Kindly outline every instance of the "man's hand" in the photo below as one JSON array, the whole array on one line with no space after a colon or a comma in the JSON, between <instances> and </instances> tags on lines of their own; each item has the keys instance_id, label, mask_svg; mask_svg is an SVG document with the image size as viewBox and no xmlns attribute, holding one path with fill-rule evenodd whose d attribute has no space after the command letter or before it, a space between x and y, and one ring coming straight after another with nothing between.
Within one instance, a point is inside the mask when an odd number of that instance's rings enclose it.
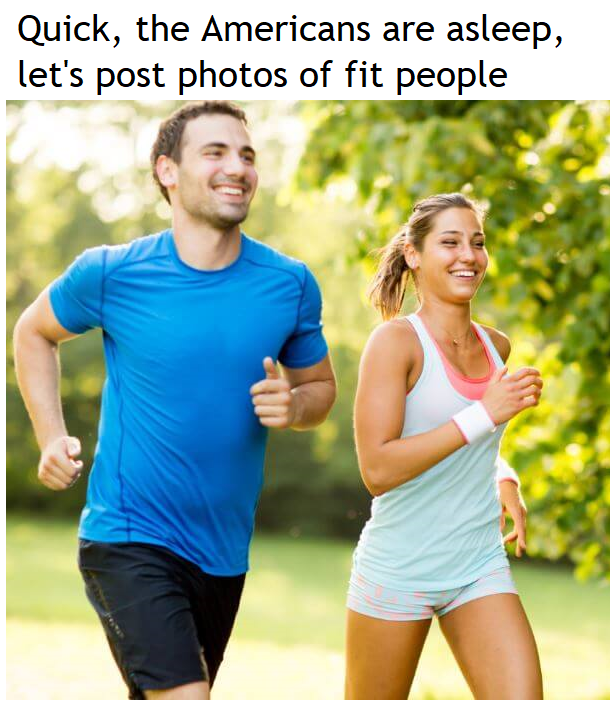
<instances>
[{"instance_id":1,"label":"man's hand","mask_svg":"<svg viewBox=\"0 0 614 703\"><path fill-rule=\"evenodd\" d=\"M289 381L281 377L271 357L266 357L262 362L267 377L253 385L250 390L255 413L259 418L261 424L267 427L286 428L290 427L295 421L297 412L297 397L292 393Z\"/></svg>"},{"instance_id":2,"label":"man's hand","mask_svg":"<svg viewBox=\"0 0 614 703\"><path fill-rule=\"evenodd\" d=\"M500 528L502 532L505 527L505 512L509 515L513 523L513 531L504 537L504 544L516 541L516 546L515 553L516 557L521 557L526 548L526 520L527 510L517 485L514 481L508 480L499 482L500 498L502 507L502 511L500 521Z\"/></svg>"},{"instance_id":3,"label":"man's hand","mask_svg":"<svg viewBox=\"0 0 614 703\"><path fill-rule=\"evenodd\" d=\"M76 437L63 436L54 440L46 446L42 453L38 469L38 477L41 483L52 490L60 491L71 487L80 476L83 466L83 461L74 459L82 452L80 442Z\"/></svg>"}]
</instances>

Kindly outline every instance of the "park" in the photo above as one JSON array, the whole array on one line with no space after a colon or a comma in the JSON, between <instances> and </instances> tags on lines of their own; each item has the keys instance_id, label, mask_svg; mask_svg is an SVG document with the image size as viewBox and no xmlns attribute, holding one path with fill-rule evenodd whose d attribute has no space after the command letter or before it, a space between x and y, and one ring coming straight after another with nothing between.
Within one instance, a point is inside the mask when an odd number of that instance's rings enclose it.
<instances>
[{"instance_id":1,"label":"park","mask_svg":"<svg viewBox=\"0 0 614 703\"><path fill-rule=\"evenodd\" d=\"M367 304L364 290L374 270L373 250L387 242L407 219L416 201L432 193L459 191L485 205L489 271L473 306L474 319L505 331L513 344L509 366L536 365L545 380L540 407L509 423L501 453L518 472L528 510L527 554L520 560L510 556L513 574L537 638L547 699L609 699L609 105L603 102L537 101L245 102L262 182L245 227L247 234L306 262L320 283L324 302L323 321L337 375L338 401L326 422L311 432L271 432L245 594L213 697L232 699L321 699L342 697L345 602L353 548L370 511L370 497L360 479L353 441L352 412L360 354L379 317ZM76 566L77 526L86 490L86 475L68 491L52 494L37 481L38 449L16 383L12 362L11 330L22 311L84 249L102 244L119 244L168 226L169 210L157 193L149 173L148 154L158 122L180 103L44 101L7 103L7 697L14 699L121 698L126 694L93 612L86 599ZM62 347L62 396L67 425L82 441L84 462L89 468L95 450L104 364L99 330ZM411 698L467 699L471 696L437 626L433 626ZM417 301L409 291L403 313L414 311Z\"/></svg>"}]
</instances>

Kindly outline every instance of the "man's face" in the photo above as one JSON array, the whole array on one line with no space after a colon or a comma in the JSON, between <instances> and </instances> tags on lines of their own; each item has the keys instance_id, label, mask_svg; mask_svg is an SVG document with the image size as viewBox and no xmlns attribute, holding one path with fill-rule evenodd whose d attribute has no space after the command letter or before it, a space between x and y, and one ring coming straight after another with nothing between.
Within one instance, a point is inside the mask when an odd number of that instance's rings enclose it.
<instances>
[{"instance_id":1,"label":"man's face","mask_svg":"<svg viewBox=\"0 0 614 703\"><path fill-rule=\"evenodd\" d=\"M176 191L179 205L194 219L203 221L216 229L228 230L245 220L249 210L249 205L256 191L258 178L255 166L255 154L249 134L242 122L229 115L203 115L188 122L184 129L181 144L181 159L177 167Z\"/></svg>"}]
</instances>

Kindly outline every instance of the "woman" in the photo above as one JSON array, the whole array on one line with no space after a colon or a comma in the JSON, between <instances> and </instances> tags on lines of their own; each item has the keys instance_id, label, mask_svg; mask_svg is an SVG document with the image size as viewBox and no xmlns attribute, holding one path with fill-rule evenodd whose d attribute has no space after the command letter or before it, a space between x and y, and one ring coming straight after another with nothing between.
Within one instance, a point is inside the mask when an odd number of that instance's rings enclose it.
<instances>
[{"instance_id":1,"label":"woman","mask_svg":"<svg viewBox=\"0 0 614 703\"><path fill-rule=\"evenodd\" d=\"M507 421L539 402L542 385L538 370L527 367L506 375L510 343L501 332L472 323L470 305L488 265L482 213L476 204L457 193L431 196L417 204L409 221L384 250L369 296L387 321L372 333L361 360L355 411L356 444L362 478L374 497L371 518L366 524L355 553L348 597L346 698L406 699L433 615L438 614L441 628L476 699L542 699L541 675L535 642L512 579L500 532L500 505L495 477L500 439ZM406 318L395 318L401 308L409 272L414 279L420 303L418 312Z\"/></svg>"}]
</instances>

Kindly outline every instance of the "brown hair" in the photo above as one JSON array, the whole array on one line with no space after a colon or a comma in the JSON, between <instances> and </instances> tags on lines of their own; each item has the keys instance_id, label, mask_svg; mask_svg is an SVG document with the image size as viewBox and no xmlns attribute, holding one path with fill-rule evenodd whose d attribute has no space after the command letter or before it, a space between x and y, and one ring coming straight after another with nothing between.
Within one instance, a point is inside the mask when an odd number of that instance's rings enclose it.
<instances>
[{"instance_id":1,"label":"brown hair","mask_svg":"<svg viewBox=\"0 0 614 703\"><path fill-rule=\"evenodd\" d=\"M160 125L157 137L152 147L150 158L153 178L166 200L170 203L167 188L161 184L156 171L156 164L159 156L163 155L171 157L178 165L181 160L181 146L182 136L187 122L203 115L214 115L218 114L231 116L247 125L247 120L245 112L235 104L225 101L216 101L212 100L188 104L178 109Z\"/></svg>"},{"instance_id":2,"label":"brown hair","mask_svg":"<svg viewBox=\"0 0 614 703\"><path fill-rule=\"evenodd\" d=\"M417 202L409 219L386 246L375 252L379 257L378 267L375 275L369 284L368 293L369 300L380 312L384 320L394 318L401 309L405 295L410 270L405 259L405 245L410 242L417 251L422 251L424 239L432 229L434 218L441 212L450 208L466 208L472 210L482 223L485 211L475 202L460 193L434 195Z\"/></svg>"}]
</instances>

